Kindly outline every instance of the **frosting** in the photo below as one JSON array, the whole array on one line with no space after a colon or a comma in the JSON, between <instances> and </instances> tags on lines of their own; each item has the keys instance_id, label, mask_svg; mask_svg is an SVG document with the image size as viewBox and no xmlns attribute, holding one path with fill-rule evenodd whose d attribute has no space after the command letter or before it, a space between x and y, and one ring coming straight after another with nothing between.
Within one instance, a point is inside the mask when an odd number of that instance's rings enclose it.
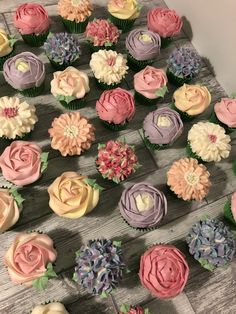
<instances>
[{"instance_id":1,"label":"frosting","mask_svg":"<svg viewBox=\"0 0 236 314\"><path fill-rule=\"evenodd\" d=\"M48 304L43 305L39 305L35 307L31 313L32 314L69 314L62 303L57 302L53 302Z\"/></svg>"},{"instance_id":2,"label":"frosting","mask_svg":"<svg viewBox=\"0 0 236 314\"><path fill-rule=\"evenodd\" d=\"M120 35L120 33L117 27L110 22L110 21L102 19L96 19L93 21L88 23L85 33L87 39L95 46L108 46L117 43Z\"/></svg>"},{"instance_id":3,"label":"frosting","mask_svg":"<svg viewBox=\"0 0 236 314\"><path fill-rule=\"evenodd\" d=\"M232 195L231 200L231 211L234 219L236 222L236 193L235 191Z\"/></svg>"},{"instance_id":4,"label":"frosting","mask_svg":"<svg viewBox=\"0 0 236 314\"><path fill-rule=\"evenodd\" d=\"M232 128L236 128L236 99L226 98L222 98L221 101L215 104L214 110L217 117L221 122L225 124L229 127Z\"/></svg>"},{"instance_id":5,"label":"frosting","mask_svg":"<svg viewBox=\"0 0 236 314\"><path fill-rule=\"evenodd\" d=\"M4 77L8 84L9 84L14 88L18 90L23 90L35 87L39 87L43 82L45 78L45 67L43 63L37 56L32 53L28 52L24 52L6 60L3 67L3 73Z\"/></svg>"},{"instance_id":6,"label":"frosting","mask_svg":"<svg viewBox=\"0 0 236 314\"><path fill-rule=\"evenodd\" d=\"M123 55L114 51L110 50L109 51L105 50L100 50L97 52L93 53L91 57L90 66L93 72L96 79L100 82L102 82L108 85L110 85L118 83L124 78L126 73L127 73L128 68L127 64L126 66L127 61L123 56Z\"/></svg>"},{"instance_id":7,"label":"frosting","mask_svg":"<svg viewBox=\"0 0 236 314\"><path fill-rule=\"evenodd\" d=\"M143 126L144 134L152 144L160 144L158 145L167 144L171 144L182 134L183 130L183 124L181 119L178 113L172 109L166 108L161 108L149 113L146 117L144 121Z\"/></svg>"},{"instance_id":8,"label":"frosting","mask_svg":"<svg viewBox=\"0 0 236 314\"><path fill-rule=\"evenodd\" d=\"M47 32L50 26L50 22L47 11L44 8L44 7L38 4L34 3L25 3L21 5L17 8L17 9L14 16L14 26L18 29L20 33L24 35L29 34L34 34L38 35Z\"/></svg>"},{"instance_id":9,"label":"frosting","mask_svg":"<svg viewBox=\"0 0 236 314\"><path fill-rule=\"evenodd\" d=\"M185 84L182 86L174 92L173 97L174 102L177 109L183 112L186 112L188 115L193 116L200 114L205 111L206 108L210 105L211 99L211 95L207 88L208 87L197 85L191 85Z\"/></svg>"},{"instance_id":10,"label":"frosting","mask_svg":"<svg viewBox=\"0 0 236 314\"><path fill-rule=\"evenodd\" d=\"M152 30L154 32L158 33L161 37L165 38L168 37L172 37L180 33L183 23L181 19L175 11L167 8L166 8L157 7L150 10L147 15L147 21L148 29Z\"/></svg>"},{"instance_id":11,"label":"frosting","mask_svg":"<svg viewBox=\"0 0 236 314\"><path fill-rule=\"evenodd\" d=\"M9 38L8 40L8 36L4 29L0 28L0 57L3 57L11 53L13 49L13 47L10 43Z\"/></svg>"},{"instance_id":12,"label":"frosting","mask_svg":"<svg viewBox=\"0 0 236 314\"><path fill-rule=\"evenodd\" d=\"M147 67L134 75L134 88L137 92L150 99L155 99L159 97L157 92L167 85L167 78L165 73L162 69L158 69L154 67L150 66L147 66Z\"/></svg>"},{"instance_id":13,"label":"frosting","mask_svg":"<svg viewBox=\"0 0 236 314\"><path fill-rule=\"evenodd\" d=\"M51 142L51 147L60 151L62 156L71 155L80 155L83 151L87 150L91 147L92 143L95 139L94 129L93 125L89 123L85 117L81 116L79 111L74 112L65 113L54 119L52 123L52 127L48 131L52 139Z\"/></svg>"},{"instance_id":14,"label":"frosting","mask_svg":"<svg viewBox=\"0 0 236 314\"><path fill-rule=\"evenodd\" d=\"M223 158L228 158L231 148L230 141L230 136L225 134L225 130L220 126L216 124L208 122L199 122L194 124L190 130L188 134L188 140L191 147L192 151L198 155L202 160L207 162L214 161L218 162Z\"/></svg>"},{"instance_id":15,"label":"frosting","mask_svg":"<svg viewBox=\"0 0 236 314\"><path fill-rule=\"evenodd\" d=\"M167 213L167 201L165 195L160 191L154 187L144 182L133 185L123 191L119 204L120 212L123 218L127 221L130 226L137 228L148 228L157 226L163 218Z\"/></svg>"},{"instance_id":16,"label":"frosting","mask_svg":"<svg viewBox=\"0 0 236 314\"><path fill-rule=\"evenodd\" d=\"M110 123L120 124L124 124L132 119L135 113L135 107L133 95L129 92L121 88L117 88L112 90L104 91L100 97L100 98L96 103L96 108L99 118Z\"/></svg>"},{"instance_id":17,"label":"frosting","mask_svg":"<svg viewBox=\"0 0 236 314\"><path fill-rule=\"evenodd\" d=\"M14 139L18 136L22 136L34 129L34 126L38 119L35 113L36 109L35 109L34 105L31 105L24 101L20 103L20 99L16 97L11 97L5 96L0 98L0 137L6 137L10 139Z\"/></svg>"},{"instance_id":18,"label":"frosting","mask_svg":"<svg viewBox=\"0 0 236 314\"><path fill-rule=\"evenodd\" d=\"M58 215L67 218L75 219L81 217L86 214L92 211L97 204L99 200L99 189L94 188L86 182L87 178L75 172L64 172L60 177L56 178L54 182L49 186L48 191L50 199L49 201L49 205L54 212Z\"/></svg>"},{"instance_id":19,"label":"frosting","mask_svg":"<svg viewBox=\"0 0 236 314\"><path fill-rule=\"evenodd\" d=\"M13 183L18 186L22 186L30 184L38 180L41 175L41 154L42 152L40 147L32 142L22 141L14 141L8 146L4 150L0 157L0 166L3 175L5 179Z\"/></svg>"},{"instance_id":20,"label":"frosting","mask_svg":"<svg viewBox=\"0 0 236 314\"><path fill-rule=\"evenodd\" d=\"M133 29L128 35L126 39L126 48L130 55L136 59L137 60L152 60L156 58L160 52L160 43L161 43L159 35L151 31L138 29Z\"/></svg>"},{"instance_id":21,"label":"frosting","mask_svg":"<svg viewBox=\"0 0 236 314\"><path fill-rule=\"evenodd\" d=\"M124 304L125 305L122 305L118 314L150 314L149 310L147 309L145 309L139 305L135 306L132 306Z\"/></svg>"},{"instance_id":22,"label":"frosting","mask_svg":"<svg viewBox=\"0 0 236 314\"><path fill-rule=\"evenodd\" d=\"M140 265L139 275L142 285L146 288L155 296L161 299L171 298L176 296L182 292L187 282L189 275L189 267L185 258L181 251L175 247L170 245L154 245L141 256Z\"/></svg>"},{"instance_id":23,"label":"frosting","mask_svg":"<svg viewBox=\"0 0 236 314\"><path fill-rule=\"evenodd\" d=\"M58 9L59 15L68 20L77 22L77 23L85 21L89 16L91 16L93 10L93 6L90 0L82 0L84 1L78 0L59 0L58 5Z\"/></svg>"},{"instance_id":24,"label":"frosting","mask_svg":"<svg viewBox=\"0 0 236 314\"><path fill-rule=\"evenodd\" d=\"M89 80L88 76L85 72L78 70L71 66L67 68L63 71L58 71L53 73L53 79L51 82L51 93L56 97L59 95L66 96L64 97L70 96L74 97L76 99L80 99L84 97L89 91L90 90L89 85Z\"/></svg>"},{"instance_id":25,"label":"frosting","mask_svg":"<svg viewBox=\"0 0 236 314\"><path fill-rule=\"evenodd\" d=\"M209 178L210 174L205 166L201 164L199 164L197 160L192 158L183 158L178 160L173 163L170 169L167 173L167 184L170 188L178 197L184 199L182 200L188 201L193 200L200 201L205 198L209 191L211 184Z\"/></svg>"},{"instance_id":26,"label":"frosting","mask_svg":"<svg viewBox=\"0 0 236 314\"><path fill-rule=\"evenodd\" d=\"M141 7L139 6L137 1L135 0L109 0L108 5L108 12L115 17L119 19L124 19L122 20L131 19L136 19L140 14Z\"/></svg>"}]
</instances>

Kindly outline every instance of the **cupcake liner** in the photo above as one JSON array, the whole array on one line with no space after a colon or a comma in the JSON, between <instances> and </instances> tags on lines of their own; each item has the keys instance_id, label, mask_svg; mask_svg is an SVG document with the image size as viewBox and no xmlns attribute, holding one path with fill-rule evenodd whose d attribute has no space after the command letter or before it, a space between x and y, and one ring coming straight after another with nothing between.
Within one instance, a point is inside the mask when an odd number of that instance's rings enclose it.
<instances>
[{"instance_id":1,"label":"cupcake liner","mask_svg":"<svg viewBox=\"0 0 236 314\"><path fill-rule=\"evenodd\" d=\"M217 117L215 113L214 108L213 111L210 118L209 117L209 122L220 125L221 126L225 129L226 133L229 134L235 131L236 129L236 128L231 128L229 127L225 124L220 121Z\"/></svg>"},{"instance_id":2,"label":"cupcake liner","mask_svg":"<svg viewBox=\"0 0 236 314\"><path fill-rule=\"evenodd\" d=\"M161 37L161 49L163 49L170 45L170 44L172 41L172 37L167 37L165 38Z\"/></svg>"},{"instance_id":3,"label":"cupcake liner","mask_svg":"<svg viewBox=\"0 0 236 314\"><path fill-rule=\"evenodd\" d=\"M12 52L5 56L1 57L0 58L0 71L4 70L3 69L3 66L6 60L14 56L15 54L15 49L16 51L15 46L14 44Z\"/></svg>"},{"instance_id":4,"label":"cupcake liner","mask_svg":"<svg viewBox=\"0 0 236 314\"><path fill-rule=\"evenodd\" d=\"M119 86L121 82L112 84L111 85L105 84L107 83L100 82L95 78L97 86L101 89L104 90L109 90L119 87Z\"/></svg>"},{"instance_id":5,"label":"cupcake liner","mask_svg":"<svg viewBox=\"0 0 236 314\"><path fill-rule=\"evenodd\" d=\"M146 97L139 93L140 92L135 91L134 97L137 102L142 105L147 106L156 105L159 101L161 98L159 97L155 99L150 99Z\"/></svg>"},{"instance_id":6,"label":"cupcake liner","mask_svg":"<svg viewBox=\"0 0 236 314\"><path fill-rule=\"evenodd\" d=\"M174 75L169 69L168 67L166 73L166 74L168 78L168 81L175 85L175 86L179 87L183 85L184 83L188 83L191 82L192 78L191 77L181 78Z\"/></svg>"},{"instance_id":7,"label":"cupcake liner","mask_svg":"<svg viewBox=\"0 0 236 314\"><path fill-rule=\"evenodd\" d=\"M27 44L33 47L39 47L43 45L46 40L49 33L49 31L46 31L48 32L39 35L31 34L26 34L28 35L21 34L22 38L26 44Z\"/></svg>"},{"instance_id":8,"label":"cupcake liner","mask_svg":"<svg viewBox=\"0 0 236 314\"><path fill-rule=\"evenodd\" d=\"M170 145L166 144L159 145L157 144L153 144L149 141L147 137L146 138L143 131L143 139L145 144L149 149L154 150L161 150L166 149L170 147Z\"/></svg>"},{"instance_id":9,"label":"cupcake liner","mask_svg":"<svg viewBox=\"0 0 236 314\"><path fill-rule=\"evenodd\" d=\"M131 226L124 218L121 214L120 212L120 215L122 219L128 226L134 230L136 230L142 232L147 232L155 230L158 228L158 225L154 227L143 228L135 227Z\"/></svg>"},{"instance_id":10,"label":"cupcake liner","mask_svg":"<svg viewBox=\"0 0 236 314\"><path fill-rule=\"evenodd\" d=\"M185 112L179 110L175 105L175 103L171 103L170 107L174 110L180 114L182 121L190 121L194 119L195 117L196 116L191 116L189 115Z\"/></svg>"},{"instance_id":11,"label":"cupcake liner","mask_svg":"<svg viewBox=\"0 0 236 314\"><path fill-rule=\"evenodd\" d=\"M61 17L62 21L67 32L71 33L75 33L79 34L80 33L84 33L87 25L89 21L89 16L85 21L81 22L77 22L68 20Z\"/></svg>"},{"instance_id":12,"label":"cupcake liner","mask_svg":"<svg viewBox=\"0 0 236 314\"><path fill-rule=\"evenodd\" d=\"M236 222L233 216L231 209L231 200L227 200L226 205L225 203L224 208L223 210L225 218L235 225L236 225Z\"/></svg>"},{"instance_id":13,"label":"cupcake liner","mask_svg":"<svg viewBox=\"0 0 236 314\"><path fill-rule=\"evenodd\" d=\"M129 123L121 124L109 123L109 122L102 120L101 120L103 124L107 129L115 131L120 131L126 129L126 128L128 124Z\"/></svg>"},{"instance_id":14,"label":"cupcake liner","mask_svg":"<svg viewBox=\"0 0 236 314\"><path fill-rule=\"evenodd\" d=\"M91 53L96 52L98 52L100 50L114 50L114 52L116 48L116 44L114 44L111 46L94 46L92 42L88 42L88 43Z\"/></svg>"},{"instance_id":15,"label":"cupcake liner","mask_svg":"<svg viewBox=\"0 0 236 314\"><path fill-rule=\"evenodd\" d=\"M65 108L71 110L76 110L82 108L86 106L86 102L85 98L81 98L83 99L76 99L68 103L65 101L61 100L59 101L62 105Z\"/></svg>"},{"instance_id":16,"label":"cupcake liner","mask_svg":"<svg viewBox=\"0 0 236 314\"><path fill-rule=\"evenodd\" d=\"M110 14L109 15L109 19L114 25L118 27L118 29L122 30L123 33L125 33L132 29L134 23L136 19L120 19Z\"/></svg>"},{"instance_id":17,"label":"cupcake liner","mask_svg":"<svg viewBox=\"0 0 236 314\"><path fill-rule=\"evenodd\" d=\"M154 63L154 60L144 60L140 61L135 59L133 56L128 53L127 54L127 61L129 68L130 68L134 71L140 71L140 70L145 68L146 66L151 65Z\"/></svg>"},{"instance_id":18,"label":"cupcake liner","mask_svg":"<svg viewBox=\"0 0 236 314\"><path fill-rule=\"evenodd\" d=\"M232 167L234 175L236 176L236 160L234 161L233 162Z\"/></svg>"},{"instance_id":19,"label":"cupcake liner","mask_svg":"<svg viewBox=\"0 0 236 314\"><path fill-rule=\"evenodd\" d=\"M204 163L204 162L201 158L201 157L197 155L197 154L192 151L190 143L188 141L186 148L186 153L189 158L194 158L198 160L199 162Z\"/></svg>"},{"instance_id":20,"label":"cupcake liner","mask_svg":"<svg viewBox=\"0 0 236 314\"><path fill-rule=\"evenodd\" d=\"M39 87L35 87L23 90L19 90L17 91L23 95L23 96L28 97L34 97L40 95L43 91L45 87L45 83L43 82Z\"/></svg>"}]
</instances>

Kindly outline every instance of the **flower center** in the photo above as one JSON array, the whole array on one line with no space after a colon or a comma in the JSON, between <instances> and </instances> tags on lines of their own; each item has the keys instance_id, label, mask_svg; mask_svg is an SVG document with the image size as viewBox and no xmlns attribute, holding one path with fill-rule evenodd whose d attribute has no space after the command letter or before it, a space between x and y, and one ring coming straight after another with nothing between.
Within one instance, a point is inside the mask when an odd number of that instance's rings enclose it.
<instances>
[{"instance_id":1,"label":"flower center","mask_svg":"<svg viewBox=\"0 0 236 314\"><path fill-rule=\"evenodd\" d=\"M2 111L3 116L7 118L11 118L15 117L18 113L18 108L12 107L8 108L4 108Z\"/></svg>"},{"instance_id":2,"label":"flower center","mask_svg":"<svg viewBox=\"0 0 236 314\"><path fill-rule=\"evenodd\" d=\"M77 137L79 132L77 127L73 125L70 125L66 126L66 127L64 131L64 135L71 138L76 137Z\"/></svg>"},{"instance_id":3,"label":"flower center","mask_svg":"<svg viewBox=\"0 0 236 314\"><path fill-rule=\"evenodd\" d=\"M147 193L140 193L142 194L138 194L135 198L136 205L139 212L147 211L151 208L153 207L154 203L153 199L151 195Z\"/></svg>"},{"instance_id":4,"label":"flower center","mask_svg":"<svg viewBox=\"0 0 236 314\"><path fill-rule=\"evenodd\" d=\"M208 136L209 140L213 143L215 143L217 139L217 136L212 134L209 134Z\"/></svg>"},{"instance_id":5,"label":"flower center","mask_svg":"<svg viewBox=\"0 0 236 314\"><path fill-rule=\"evenodd\" d=\"M29 71L30 69L29 63L23 59L17 59L15 62L15 66L17 70L24 73Z\"/></svg>"},{"instance_id":6,"label":"flower center","mask_svg":"<svg viewBox=\"0 0 236 314\"><path fill-rule=\"evenodd\" d=\"M199 176L196 174L192 172L187 172L185 175L185 180L186 180L188 184L192 185L196 185L199 181Z\"/></svg>"},{"instance_id":7,"label":"flower center","mask_svg":"<svg viewBox=\"0 0 236 314\"><path fill-rule=\"evenodd\" d=\"M109 57L107 60L107 64L110 66L114 66L115 64L115 58L113 57Z\"/></svg>"},{"instance_id":8,"label":"flower center","mask_svg":"<svg viewBox=\"0 0 236 314\"><path fill-rule=\"evenodd\" d=\"M80 5L81 5L82 1L83 0L71 0L71 2L72 6L77 7Z\"/></svg>"},{"instance_id":9,"label":"flower center","mask_svg":"<svg viewBox=\"0 0 236 314\"><path fill-rule=\"evenodd\" d=\"M157 122L157 126L162 127L170 127L172 123L172 121L166 116L164 116L160 115L159 117L158 115Z\"/></svg>"},{"instance_id":10,"label":"flower center","mask_svg":"<svg viewBox=\"0 0 236 314\"><path fill-rule=\"evenodd\" d=\"M145 42L152 42L152 40L151 36L150 36L147 34L142 34L139 36L139 40Z\"/></svg>"}]
</instances>

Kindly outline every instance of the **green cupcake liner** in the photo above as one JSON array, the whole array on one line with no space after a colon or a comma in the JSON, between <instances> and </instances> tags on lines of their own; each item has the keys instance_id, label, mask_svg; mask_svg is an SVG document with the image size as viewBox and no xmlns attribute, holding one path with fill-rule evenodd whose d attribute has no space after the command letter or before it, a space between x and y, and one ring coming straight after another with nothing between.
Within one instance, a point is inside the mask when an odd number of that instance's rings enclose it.
<instances>
[{"instance_id":1,"label":"green cupcake liner","mask_svg":"<svg viewBox=\"0 0 236 314\"><path fill-rule=\"evenodd\" d=\"M226 204L224 206L224 210L223 208L225 218L235 225L236 225L236 222L233 216L231 209L231 200L227 200Z\"/></svg>"},{"instance_id":2,"label":"green cupcake liner","mask_svg":"<svg viewBox=\"0 0 236 314\"><path fill-rule=\"evenodd\" d=\"M174 75L169 69L168 67L166 73L166 74L168 78L169 82L170 82L176 86L179 87L183 85L185 82L186 84L191 82L192 78L192 77L181 78Z\"/></svg>"},{"instance_id":3,"label":"green cupcake liner","mask_svg":"<svg viewBox=\"0 0 236 314\"><path fill-rule=\"evenodd\" d=\"M88 42L88 43L91 53L98 52L100 50L114 50L114 52L116 48L116 44L114 44L111 46L95 46L90 42Z\"/></svg>"},{"instance_id":4,"label":"green cupcake liner","mask_svg":"<svg viewBox=\"0 0 236 314\"><path fill-rule=\"evenodd\" d=\"M190 121L194 119L195 117L196 116L191 116L189 115L185 112L180 111L175 105L175 103L171 103L170 105L171 109L172 109L179 113L181 117L182 121Z\"/></svg>"},{"instance_id":5,"label":"green cupcake liner","mask_svg":"<svg viewBox=\"0 0 236 314\"><path fill-rule=\"evenodd\" d=\"M190 143L188 141L186 148L186 153L189 158L194 158L198 160L199 162L204 163L206 162L202 160L200 156L199 156L195 153L192 151Z\"/></svg>"},{"instance_id":6,"label":"green cupcake liner","mask_svg":"<svg viewBox=\"0 0 236 314\"><path fill-rule=\"evenodd\" d=\"M126 128L128 124L129 123L122 124L118 124L110 123L106 121L101 120L104 126L108 129L115 131L120 131L126 129Z\"/></svg>"},{"instance_id":7,"label":"green cupcake liner","mask_svg":"<svg viewBox=\"0 0 236 314\"><path fill-rule=\"evenodd\" d=\"M213 111L210 118L209 117L209 122L220 125L220 126L224 128L227 134L230 134L236 130L236 128L231 128L226 125L219 120L216 115L214 109L213 110Z\"/></svg>"},{"instance_id":8,"label":"green cupcake liner","mask_svg":"<svg viewBox=\"0 0 236 314\"><path fill-rule=\"evenodd\" d=\"M136 19L120 19L110 14L109 15L109 19L114 25L118 27L118 29L122 30L123 33L125 33L129 31L130 31L133 26Z\"/></svg>"},{"instance_id":9,"label":"green cupcake liner","mask_svg":"<svg viewBox=\"0 0 236 314\"><path fill-rule=\"evenodd\" d=\"M236 176L236 160L234 160L232 164L232 169L235 176Z\"/></svg>"},{"instance_id":10,"label":"green cupcake liner","mask_svg":"<svg viewBox=\"0 0 236 314\"><path fill-rule=\"evenodd\" d=\"M6 60L14 56L15 54L15 49L16 51L15 46L14 44L12 52L5 56L1 57L0 58L0 71L4 70L3 69L3 66Z\"/></svg>"},{"instance_id":11,"label":"green cupcake liner","mask_svg":"<svg viewBox=\"0 0 236 314\"><path fill-rule=\"evenodd\" d=\"M154 150L161 150L166 149L170 147L170 145L166 144L164 144L160 145L151 143L148 139L148 138L143 135L143 139L145 144L149 149ZM144 130L143 133L144 134Z\"/></svg>"},{"instance_id":12,"label":"green cupcake liner","mask_svg":"<svg viewBox=\"0 0 236 314\"><path fill-rule=\"evenodd\" d=\"M161 37L161 49L163 49L167 47L168 45L169 47L169 45L172 41L172 37L167 37L165 38Z\"/></svg>"},{"instance_id":13,"label":"green cupcake liner","mask_svg":"<svg viewBox=\"0 0 236 314\"><path fill-rule=\"evenodd\" d=\"M39 87L35 87L23 90L19 90L17 91L23 95L23 96L28 97L34 97L40 95L43 91L45 87L45 83L43 82Z\"/></svg>"},{"instance_id":14,"label":"green cupcake liner","mask_svg":"<svg viewBox=\"0 0 236 314\"><path fill-rule=\"evenodd\" d=\"M105 83L99 82L95 77L96 83L96 84L100 89L105 90L109 90L119 87L121 82L117 83L118 84L113 84L109 85Z\"/></svg>"},{"instance_id":15,"label":"green cupcake liner","mask_svg":"<svg viewBox=\"0 0 236 314\"><path fill-rule=\"evenodd\" d=\"M138 92L136 90L134 95L135 101L136 101L140 104L145 106L149 106L153 105L153 106L157 104L161 98L159 97L155 99L149 99L144 96Z\"/></svg>"},{"instance_id":16,"label":"green cupcake liner","mask_svg":"<svg viewBox=\"0 0 236 314\"><path fill-rule=\"evenodd\" d=\"M154 63L154 60L143 60L141 61L137 60L132 56L128 53L127 54L127 61L129 68L130 68L134 71L139 71L145 68L146 66L151 65Z\"/></svg>"},{"instance_id":17,"label":"green cupcake liner","mask_svg":"<svg viewBox=\"0 0 236 314\"><path fill-rule=\"evenodd\" d=\"M48 30L47 32L39 35L32 34L26 35L21 34L22 38L26 44L27 44L33 47L39 47L43 45L46 40L49 33Z\"/></svg>"},{"instance_id":18,"label":"green cupcake liner","mask_svg":"<svg viewBox=\"0 0 236 314\"><path fill-rule=\"evenodd\" d=\"M83 99L76 99L68 103L65 101L61 100L59 101L64 108L71 110L75 110L80 109L86 106L86 102L85 98L81 98Z\"/></svg>"},{"instance_id":19,"label":"green cupcake liner","mask_svg":"<svg viewBox=\"0 0 236 314\"><path fill-rule=\"evenodd\" d=\"M61 17L62 21L67 32L71 33L75 33L79 34L80 33L84 33L87 25L89 21L89 16L85 21L81 22L77 22L68 20Z\"/></svg>"}]
</instances>

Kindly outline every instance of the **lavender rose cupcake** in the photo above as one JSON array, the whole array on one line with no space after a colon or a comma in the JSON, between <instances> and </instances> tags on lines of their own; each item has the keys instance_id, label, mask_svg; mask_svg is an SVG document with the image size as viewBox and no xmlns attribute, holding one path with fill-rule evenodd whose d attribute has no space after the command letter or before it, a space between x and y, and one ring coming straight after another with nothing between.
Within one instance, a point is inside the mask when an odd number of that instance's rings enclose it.
<instances>
[{"instance_id":1,"label":"lavender rose cupcake","mask_svg":"<svg viewBox=\"0 0 236 314\"><path fill-rule=\"evenodd\" d=\"M142 69L146 66L152 64L160 53L160 47L161 43L160 36L152 31L139 29L135 29L131 31L126 39L126 45L128 64L132 70L136 71Z\"/></svg>"},{"instance_id":2,"label":"lavender rose cupcake","mask_svg":"<svg viewBox=\"0 0 236 314\"><path fill-rule=\"evenodd\" d=\"M183 123L181 119L179 114L174 110L167 108L161 108L149 113L146 117L144 121L143 126L144 140L146 145L153 150L162 149L166 148L173 144L182 133L183 131Z\"/></svg>"},{"instance_id":3,"label":"lavender rose cupcake","mask_svg":"<svg viewBox=\"0 0 236 314\"><path fill-rule=\"evenodd\" d=\"M160 191L147 183L143 182L131 186L123 191L119 204L120 213L124 220L132 227L138 229L145 230L154 228L158 226L164 217L167 213L167 201L165 195Z\"/></svg>"},{"instance_id":4,"label":"lavender rose cupcake","mask_svg":"<svg viewBox=\"0 0 236 314\"><path fill-rule=\"evenodd\" d=\"M45 67L43 63L37 56L30 52L23 52L13 57L8 59L4 64L3 69L3 73L4 77L8 84L25 96L32 97L40 95L44 88L45 72Z\"/></svg>"}]
</instances>

